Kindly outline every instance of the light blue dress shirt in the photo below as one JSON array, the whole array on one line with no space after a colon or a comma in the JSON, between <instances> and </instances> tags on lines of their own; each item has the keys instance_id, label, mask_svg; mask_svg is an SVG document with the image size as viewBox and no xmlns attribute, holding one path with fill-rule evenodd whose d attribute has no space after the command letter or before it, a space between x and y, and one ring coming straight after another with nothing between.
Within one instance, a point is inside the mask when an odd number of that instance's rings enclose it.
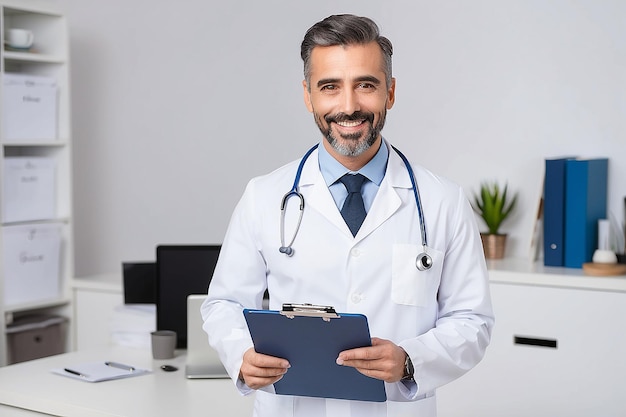
<instances>
[{"instance_id":1,"label":"light blue dress shirt","mask_svg":"<svg viewBox=\"0 0 626 417\"><path fill-rule=\"evenodd\" d=\"M345 173L355 173L354 171L350 171L329 154L322 144L318 148L318 155L320 170L338 208L341 209L347 196L347 191L344 185L338 181ZM357 172L363 175L369 180L364 183L362 190L363 199L366 212L368 212L370 208L385 174L388 158L388 150L383 139L380 149L369 162Z\"/></svg>"}]
</instances>

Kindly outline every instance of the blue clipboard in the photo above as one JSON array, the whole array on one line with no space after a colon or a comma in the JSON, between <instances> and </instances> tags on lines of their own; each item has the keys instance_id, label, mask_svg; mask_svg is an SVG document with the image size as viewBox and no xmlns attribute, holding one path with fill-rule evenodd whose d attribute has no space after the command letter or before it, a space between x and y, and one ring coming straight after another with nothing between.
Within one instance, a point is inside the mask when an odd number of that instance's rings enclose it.
<instances>
[{"instance_id":1,"label":"blue clipboard","mask_svg":"<svg viewBox=\"0 0 626 417\"><path fill-rule=\"evenodd\" d=\"M290 304L283 304L283 311L246 309L243 310L256 352L287 359L291 366L283 378L274 384L275 392L282 395L288 395L382 402L386 401L384 381L365 376L352 367L336 365L336 358L342 350L372 345L366 316L359 314L336 313L332 307Z\"/></svg>"}]
</instances>

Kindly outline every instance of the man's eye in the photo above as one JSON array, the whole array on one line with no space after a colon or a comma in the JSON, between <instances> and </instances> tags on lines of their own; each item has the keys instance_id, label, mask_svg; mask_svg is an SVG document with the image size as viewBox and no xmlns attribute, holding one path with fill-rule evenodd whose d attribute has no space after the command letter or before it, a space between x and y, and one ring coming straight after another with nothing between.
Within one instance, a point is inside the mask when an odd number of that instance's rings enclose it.
<instances>
[{"instance_id":1,"label":"man's eye","mask_svg":"<svg viewBox=\"0 0 626 417\"><path fill-rule=\"evenodd\" d=\"M360 83L359 85L358 83L358 88L363 89L373 89L376 87L373 84L369 83Z\"/></svg>"},{"instance_id":2,"label":"man's eye","mask_svg":"<svg viewBox=\"0 0 626 417\"><path fill-rule=\"evenodd\" d=\"M323 91L331 91L336 89L336 86L332 85L324 85L326 86L322 86L321 89Z\"/></svg>"}]
</instances>

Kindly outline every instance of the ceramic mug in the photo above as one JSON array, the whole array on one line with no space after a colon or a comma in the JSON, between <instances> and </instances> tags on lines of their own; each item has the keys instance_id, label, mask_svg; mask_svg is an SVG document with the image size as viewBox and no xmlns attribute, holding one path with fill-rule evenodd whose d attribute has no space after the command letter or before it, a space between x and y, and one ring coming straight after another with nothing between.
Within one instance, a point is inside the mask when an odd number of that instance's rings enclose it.
<instances>
[{"instance_id":1,"label":"ceramic mug","mask_svg":"<svg viewBox=\"0 0 626 417\"><path fill-rule=\"evenodd\" d=\"M172 359L175 355L175 350L177 343L177 336L176 332L167 330L159 330L151 332L151 340L153 359Z\"/></svg>"},{"instance_id":2,"label":"ceramic mug","mask_svg":"<svg viewBox=\"0 0 626 417\"><path fill-rule=\"evenodd\" d=\"M27 49L31 47L33 43L34 39L34 35L32 31L25 29L12 28L7 30L6 36L6 40L9 47L23 49Z\"/></svg>"}]
</instances>

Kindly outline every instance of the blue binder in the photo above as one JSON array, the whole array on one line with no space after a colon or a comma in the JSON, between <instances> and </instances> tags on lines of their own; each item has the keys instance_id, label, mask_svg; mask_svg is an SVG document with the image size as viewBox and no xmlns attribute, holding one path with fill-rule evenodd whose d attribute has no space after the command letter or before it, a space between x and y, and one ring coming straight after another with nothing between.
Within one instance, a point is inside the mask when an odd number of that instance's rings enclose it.
<instances>
[{"instance_id":1,"label":"blue binder","mask_svg":"<svg viewBox=\"0 0 626 417\"><path fill-rule=\"evenodd\" d=\"M572 157L561 157L563 158L545 159L544 197L543 212L544 219L543 223L544 237L544 265L549 266L564 266L565 226L565 200L566 178L566 161L574 158Z\"/></svg>"},{"instance_id":2,"label":"blue binder","mask_svg":"<svg viewBox=\"0 0 626 417\"><path fill-rule=\"evenodd\" d=\"M608 159L604 158L592 159L570 160L566 161L566 200L565 233L565 244L564 267L582 268L583 263L591 262L594 250L597 248L598 220L606 218L607 210L607 193Z\"/></svg>"},{"instance_id":3,"label":"blue binder","mask_svg":"<svg viewBox=\"0 0 626 417\"><path fill-rule=\"evenodd\" d=\"M364 315L337 313L330 307L285 304L282 311L245 309L244 313L256 352L287 359L291 366L283 378L274 384L276 394L382 402L386 401L386 393L383 381L368 377L351 367L337 365L335 361L339 353L343 350L371 345L371 341L367 319Z\"/></svg>"}]
</instances>

